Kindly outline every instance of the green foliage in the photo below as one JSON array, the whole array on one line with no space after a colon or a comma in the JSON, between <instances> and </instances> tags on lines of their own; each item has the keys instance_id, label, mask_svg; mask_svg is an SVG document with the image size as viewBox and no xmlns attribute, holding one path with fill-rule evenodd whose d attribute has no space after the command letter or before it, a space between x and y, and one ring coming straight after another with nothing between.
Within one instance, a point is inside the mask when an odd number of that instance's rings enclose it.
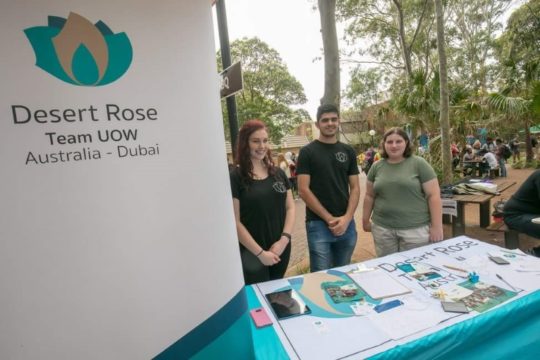
<instances>
[{"instance_id":1,"label":"green foliage","mask_svg":"<svg viewBox=\"0 0 540 360\"><path fill-rule=\"evenodd\" d=\"M439 87L439 79L437 75L430 80L428 80L427 75L423 70L415 70L409 83L410 85L408 88L399 83L394 87L396 91L394 97L395 101L394 103L397 109L402 112L413 117L431 118L435 118L438 111Z\"/></svg>"},{"instance_id":2,"label":"green foliage","mask_svg":"<svg viewBox=\"0 0 540 360\"><path fill-rule=\"evenodd\" d=\"M371 68L373 69L364 70L360 68L355 68L352 72L350 81L345 92L345 96L351 103L353 109L360 110L369 106L378 104L382 99L382 92L385 88L385 81L384 74L379 69Z\"/></svg>"},{"instance_id":3,"label":"green foliage","mask_svg":"<svg viewBox=\"0 0 540 360\"><path fill-rule=\"evenodd\" d=\"M512 168L517 169L531 168L536 169L540 169L540 161L533 159L529 161L526 160L526 159L522 159L512 164Z\"/></svg>"},{"instance_id":4,"label":"green foliage","mask_svg":"<svg viewBox=\"0 0 540 360\"><path fill-rule=\"evenodd\" d=\"M497 67L493 65L493 52L495 45L495 34L501 30L503 25L500 21L500 17L509 7L511 0L452 0L447 3L448 13L447 17L448 31L446 31L448 42L448 54L451 65L449 69L451 77L459 80L474 93L479 92L485 93L491 79L496 76Z\"/></svg>"},{"instance_id":5,"label":"green foliage","mask_svg":"<svg viewBox=\"0 0 540 360\"><path fill-rule=\"evenodd\" d=\"M437 176L438 181L440 185L447 185L444 180L443 171L442 150L441 152L442 137L439 135L430 140L429 145L429 151L425 152L423 156L430 164L434 170ZM451 183L457 182L460 178L460 173L452 172L452 178L450 182Z\"/></svg>"},{"instance_id":6,"label":"green foliage","mask_svg":"<svg viewBox=\"0 0 540 360\"><path fill-rule=\"evenodd\" d=\"M302 86L295 77L290 74L277 51L271 48L265 43L257 38L243 38L234 42L230 45L232 62L241 61L243 76L244 89L236 97L237 104L238 122L240 127L247 120L256 118L264 121L268 126L273 143L279 143L280 139L297 125L309 119L309 113L303 109L292 109L307 102ZM228 117L226 111L225 100L222 104L224 124L227 139L229 137L228 124ZM220 55L218 51L218 64L220 64Z\"/></svg>"},{"instance_id":7,"label":"green foliage","mask_svg":"<svg viewBox=\"0 0 540 360\"><path fill-rule=\"evenodd\" d=\"M538 122L540 115L540 16L540 0L530 0L515 11L509 18L506 30L498 40L497 54L501 64L501 76L498 84L503 90L489 95L488 104L496 111L503 114L509 119L520 119L519 124L524 127L526 148L526 166L537 166L533 162L533 153L530 143L529 126Z\"/></svg>"},{"instance_id":8,"label":"green foliage","mask_svg":"<svg viewBox=\"0 0 540 360\"><path fill-rule=\"evenodd\" d=\"M503 78L507 87L513 85L516 90L527 86L519 86L519 82L527 84L540 78L540 0L531 0L519 8L510 16L506 30L498 40L498 55L501 63L505 65L505 70L503 73Z\"/></svg>"},{"instance_id":9,"label":"green foliage","mask_svg":"<svg viewBox=\"0 0 540 360\"><path fill-rule=\"evenodd\" d=\"M370 68L370 74L384 74L385 81L379 84L379 93L387 94L383 102L390 97L394 110L406 115L414 128L420 127L429 131L438 132L439 93L438 60L433 1L417 0L337 0L337 16L345 25L345 39L354 50L344 55L351 59L350 63L359 62L358 68L353 71L346 96L356 105L363 105L374 91L362 61L369 57L375 68ZM484 94L493 87L499 71L494 54L498 44L495 37L502 28L500 17L511 4L511 0L445 0L445 31L448 68L450 107L450 119L453 133L459 138L477 128L503 119L491 117L491 110L485 106ZM410 54L412 69L406 74L402 43ZM403 19L405 38L400 38L399 19ZM366 73L362 78L355 75ZM387 83L392 85L385 89Z\"/></svg>"},{"instance_id":10,"label":"green foliage","mask_svg":"<svg viewBox=\"0 0 540 360\"><path fill-rule=\"evenodd\" d=\"M512 116L516 116L523 115L528 112L531 106L532 101L528 100L518 97L510 97L506 96L502 93L493 93L488 95L488 104L492 107L497 110L508 114Z\"/></svg>"},{"instance_id":11,"label":"green foliage","mask_svg":"<svg viewBox=\"0 0 540 360\"><path fill-rule=\"evenodd\" d=\"M533 113L537 115L536 116L540 117L540 81L537 81L533 83L531 88L532 92L532 102L531 106Z\"/></svg>"},{"instance_id":12,"label":"green foliage","mask_svg":"<svg viewBox=\"0 0 540 360\"><path fill-rule=\"evenodd\" d=\"M336 17L346 25L344 39L351 50L346 56L362 59L366 57L375 59L379 68L392 78L402 73L405 68L400 36L400 30L398 25L399 13L396 3L401 6L405 33L406 52L414 54L410 57L415 63L416 67L421 66L427 62L426 54L435 49L435 38L429 35L433 22L427 15L433 12L431 1L419 0L397 0L393 1L381 0L338 0L336 4Z\"/></svg>"}]
</instances>

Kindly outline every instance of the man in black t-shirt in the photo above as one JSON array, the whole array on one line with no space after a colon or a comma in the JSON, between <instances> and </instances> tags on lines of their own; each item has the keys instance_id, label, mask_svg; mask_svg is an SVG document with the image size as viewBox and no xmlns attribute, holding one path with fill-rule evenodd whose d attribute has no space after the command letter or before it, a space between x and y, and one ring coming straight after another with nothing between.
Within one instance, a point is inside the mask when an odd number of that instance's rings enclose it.
<instances>
[{"instance_id":1,"label":"man in black t-shirt","mask_svg":"<svg viewBox=\"0 0 540 360\"><path fill-rule=\"evenodd\" d=\"M352 147L337 141L337 135L340 122L338 109L333 105L322 105L318 108L316 125L320 132L319 138L302 148L298 158L297 175L299 194L306 204L306 227L310 258L310 268L312 272L349 264L356 244L357 234L354 219L354 214L359 202L360 190L358 176L359 172L356 162L356 154Z\"/></svg>"}]
</instances>

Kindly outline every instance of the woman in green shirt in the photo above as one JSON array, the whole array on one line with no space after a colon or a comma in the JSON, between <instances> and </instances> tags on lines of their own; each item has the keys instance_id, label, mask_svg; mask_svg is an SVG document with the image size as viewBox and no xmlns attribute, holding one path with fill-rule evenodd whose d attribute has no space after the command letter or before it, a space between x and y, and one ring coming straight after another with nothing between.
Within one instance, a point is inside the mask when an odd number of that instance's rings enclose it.
<instances>
[{"instance_id":1,"label":"woman in green shirt","mask_svg":"<svg viewBox=\"0 0 540 360\"><path fill-rule=\"evenodd\" d=\"M442 215L442 206L438 181L435 173L431 165L421 157L412 155L412 147L405 131L400 128L392 128L384 134L382 142L382 159L372 165L367 177L366 192L363 208L363 229L368 232L372 232L378 257L389 254L414 248L443 240Z\"/></svg>"}]
</instances>

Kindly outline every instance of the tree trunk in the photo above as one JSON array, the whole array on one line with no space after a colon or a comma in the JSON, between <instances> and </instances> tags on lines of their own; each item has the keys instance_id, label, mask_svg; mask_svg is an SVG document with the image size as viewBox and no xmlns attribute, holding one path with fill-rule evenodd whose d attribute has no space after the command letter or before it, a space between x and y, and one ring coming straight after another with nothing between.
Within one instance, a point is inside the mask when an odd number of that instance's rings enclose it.
<instances>
[{"instance_id":1,"label":"tree trunk","mask_svg":"<svg viewBox=\"0 0 540 360\"><path fill-rule=\"evenodd\" d=\"M318 4L321 22L321 30L323 43L325 71L324 78L324 94L321 100L321 104L333 104L339 108L340 106L340 76L339 53L335 17L335 10L336 0L318 0Z\"/></svg>"},{"instance_id":2,"label":"tree trunk","mask_svg":"<svg viewBox=\"0 0 540 360\"><path fill-rule=\"evenodd\" d=\"M441 142L443 176L443 184L451 184L453 176L452 171L449 116L449 99L448 88L447 65L444 34L444 16L442 0L434 0L435 4L437 23L437 42L439 61L440 83L440 121L442 141Z\"/></svg>"},{"instance_id":3,"label":"tree trunk","mask_svg":"<svg viewBox=\"0 0 540 360\"><path fill-rule=\"evenodd\" d=\"M402 54L403 59L408 82L412 77L412 69L410 52L409 48L407 44L405 30L404 20L404 16L401 2L397 0L393 0L393 2L396 7L398 15L397 19L398 23L399 37Z\"/></svg>"}]
</instances>

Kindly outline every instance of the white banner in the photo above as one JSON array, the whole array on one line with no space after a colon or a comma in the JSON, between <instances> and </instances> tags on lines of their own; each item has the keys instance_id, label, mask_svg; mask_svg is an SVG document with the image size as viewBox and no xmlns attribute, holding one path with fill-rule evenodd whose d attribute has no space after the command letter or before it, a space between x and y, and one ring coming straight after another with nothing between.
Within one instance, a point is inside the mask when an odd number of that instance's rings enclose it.
<instances>
[{"instance_id":1,"label":"white banner","mask_svg":"<svg viewBox=\"0 0 540 360\"><path fill-rule=\"evenodd\" d=\"M242 289L243 281L233 217L222 126L210 1L185 1L69 1L11 0L2 3L0 42L2 53L0 60L0 160L2 179L0 186L0 359L148 359L160 353L226 304Z\"/></svg>"}]
</instances>

